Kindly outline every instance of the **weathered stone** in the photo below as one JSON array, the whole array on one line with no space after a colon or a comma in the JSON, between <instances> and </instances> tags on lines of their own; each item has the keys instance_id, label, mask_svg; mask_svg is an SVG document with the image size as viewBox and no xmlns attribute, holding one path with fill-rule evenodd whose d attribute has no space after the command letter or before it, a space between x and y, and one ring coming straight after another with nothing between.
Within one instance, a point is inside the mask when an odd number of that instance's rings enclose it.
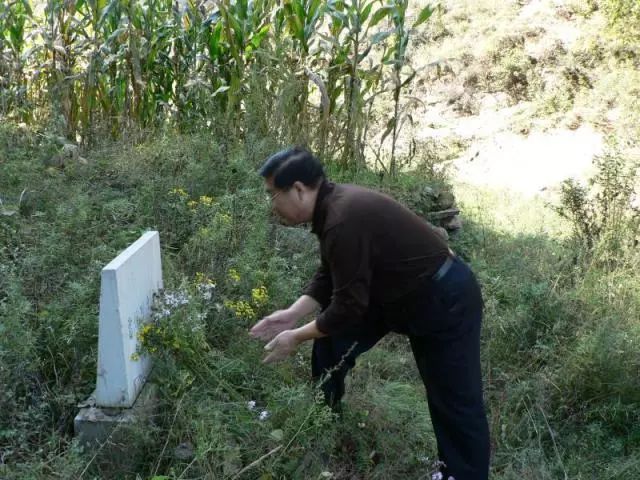
<instances>
[{"instance_id":1,"label":"weathered stone","mask_svg":"<svg viewBox=\"0 0 640 480\"><path fill-rule=\"evenodd\" d=\"M436 203L438 208L442 210L449 209L453 207L455 203L455 197L452 192L448 191L441 191L437 197Z\"/></svg>"},{"instance_id":2,"label":"weathered stone","mask_svg":"<svg viewBox=\"0 0 640 480\"><path fill-rule=\"evenodd\" d=\"M75 432L81 443L92 447L101 446L108 441L109 449L101 447L102 455L111 455L107 462L120 457L125 464L134 463L143 449L132 435L144 434L146 430L137 428L137 424L148 424L155 412L155 387L145 384L150 368L150 358L139 354L138 331L140 326L150 315L154 295L163 285L158 231L146 233L102 269L99 324L97 385L95 392L87 401L80 405L81 409L74 421Z\"/></svg>"},{"instance_id":3,"label":"weathered stone","mask_svg":"<svg viewBox=\"0 0 640 480\"><path fill-rule=\"evenodd\" d=\"M157 397L155 385L148 383L143 388L132 408L109 408L96 406L92 397L81 405L82 407L74 420L74 431L81 444L91 447L99 446L108 440L113 444L125 442L127 438L126 430L134 425L149 422L154 416L157 406Z\"/></svg>"},{"instance_id":4,"label":"weathered stone","mask_svg":"<svg viewBox=\"0 0 640 480\"><path fill-rule=\"evenodd\" d=\"M145 355L134 355L139 351L138 331L142 322L150 316L154 293L163 288L159 236L158 232L147 232L105 267L102 271L99 328L97 385L95 397L97 407L131 407L144 384L151 365L150 359Z\"/></svg>"},{"instance_id":5,"label":"weathered stone","mask_svg":"<svg viewBox=\"0 0 640 480\"><path fill-rule=\"evenodd\" d=\"M69 164L78 163L87 165L88 161L80 155L80 150L77 145L69 143L64 143L59 151L49 159L45 161L45 165L51 167L64 167Z\"/></svg>"},{"instance_id":6,"label":"weathered stone","mask_svg":"<svg viewBox=\"0 0 640 480\"><path fill-rule=\"evenodd\" d=\"M461 229L462 227L462 222L461 218L457 215L448 220L444 225L443 223L443 227L449 231L456 231Z\"/></svg>"},{"instance_id":7,"label":"weathered stone","mask_svg":"<svg viewBox=\"0 0 640 480\"><path fill-rule=\"evenodd\" d=\"M177 445L174 450L174 456L177 460L186 461L191 460L195 455L194 447L191 443L187 441L188 442L183 442Z\"/></svg>"},{"instance_id":8,"label":"weathered stone","mask_svg":"<svg viewBox=\"0 0 640 480\"><path fill-rule=\"evenodd\" d=\"M427 216L431 221L438 222L443 220L447 220L459 214L460 210L456 208L451 208L453 209L449 209L438 211L434 211L428 212Z\"/></svg>"},{"instance_id":9,"label":"weathered stone","mask_svg":"<svg viewBox=\"0 0 640 480\"><path fill-rule=\"evenodd\" d=\"M435 189L429 186L425 186L422 191L422 195L428 198L432 198L433 199L437 198L438 194L435 190Z\"/></svg>"}]
</instances>

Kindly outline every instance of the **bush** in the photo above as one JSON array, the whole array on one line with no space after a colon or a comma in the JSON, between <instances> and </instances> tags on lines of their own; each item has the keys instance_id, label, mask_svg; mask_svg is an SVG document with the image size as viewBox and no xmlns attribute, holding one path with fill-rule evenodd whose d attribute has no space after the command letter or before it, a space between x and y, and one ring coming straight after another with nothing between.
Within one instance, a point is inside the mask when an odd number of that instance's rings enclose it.
<instances>
[{"instance_id":1,"label":"bush","mask_svg":"<svg viewBox=\"0 0 640 480\"><path fill-rule=\"evenodd\" d=\"M589 189L573 180L564 181L561 191L561 204L557 209L559 214L571 221L574 231L574 237L578 244L584 245L589 253L597 251L599 255L599 260L613 264L624 256L619 255L634 248L637 244L640 227L640 209L635 204L636 186L638 167L636 163L628 160L618 153L612 152L595 160L596 174L589 180Z\"/></svg>"},{"instance_id":2,"label":"bush","mask_svg":"<svg viewBox=\"0 0 640 480\"><path fill-rule=\"evenodd\" d=\"M614 31L625 43L634 44L640 39L640 4L635 0L600 0L600 4L608 19L610 25Z\"/></svg>"}]
</instances>

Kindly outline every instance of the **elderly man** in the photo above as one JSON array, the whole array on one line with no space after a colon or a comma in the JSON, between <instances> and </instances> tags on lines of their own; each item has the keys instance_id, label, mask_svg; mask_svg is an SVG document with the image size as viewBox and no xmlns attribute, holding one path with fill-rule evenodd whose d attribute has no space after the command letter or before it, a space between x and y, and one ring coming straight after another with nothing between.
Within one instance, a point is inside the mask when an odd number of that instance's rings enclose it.
<instances>
[{"instance_id":1,"label":"elderly man","mask_svg":"<svg viewBox=\"0 0 640 480\"><path fill-rule=\"evenodd\" d=\"M428 405L437 441L444 479L469 480L486 480L488 476L489 454L489 432L483 404L480 362L480 330L482 314L482 298L476 279L467 265L453 254L444 240L431 225L389 197L365 188L327 182L320 162L309 151L295 148L280 152L267 159L260 171L271 198L273 209L287 224L310 223L320 242L321 265L301 297L287 309L277 311L259 321L251 330L251 335L268 342L265 362L278 361L293 353L302 342L313 339L312 370L313 377L321 380L326 403L336 410L344 393L344 377L354 365L357 356L371 348L389 331L407 335L427 394ZM296 329L297 321L321 309L315 319Z\"/></svg>"}]
</instances>

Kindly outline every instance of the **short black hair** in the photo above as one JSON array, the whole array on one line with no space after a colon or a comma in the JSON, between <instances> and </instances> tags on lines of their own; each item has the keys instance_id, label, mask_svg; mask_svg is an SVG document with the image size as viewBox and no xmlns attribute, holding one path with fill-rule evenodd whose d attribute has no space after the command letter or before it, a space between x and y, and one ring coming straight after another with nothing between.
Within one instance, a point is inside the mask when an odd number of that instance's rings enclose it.
<instances>
[{"instance_id":1,"label":"short black hair","mask_svg":"<svg viewBox=\"0 0 640 480\"><path fill-rule=\"evenodd\" d=\"M293 147L278 152L268 158L259 170L261 176L266 178L273 177L273 183L276 188L284 190L290 188L297 180L309 187L316 187L320 182L326 178L322 164L312 153L305 149L300 147Z\"/></svg>"}]
</instances>

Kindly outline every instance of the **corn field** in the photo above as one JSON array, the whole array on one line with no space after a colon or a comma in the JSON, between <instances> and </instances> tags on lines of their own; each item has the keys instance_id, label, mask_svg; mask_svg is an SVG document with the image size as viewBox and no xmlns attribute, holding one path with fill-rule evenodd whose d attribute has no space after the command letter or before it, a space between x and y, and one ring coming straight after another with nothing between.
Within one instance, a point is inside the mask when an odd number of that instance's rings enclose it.
<instances>
[{"instance_id":1,"label":"corn field","mask_svg":"<svg viewBox=\"0 0 640 480\"><path fill-rule=\"evenodd\" d=\"M252 131L277 136L283 141L307 145L356 165L364 160L364 147L374 103L385 95L395 103L388 118L380 119L395 146L401 114L398 110L400 91L415 76L405 57L410 31L433 14L430 6L413 15L413 25L407 25L407 1L246 0L6 0L0 4L0 116L21 122L54 125L58 133L72 141L90 144L99 134L117 137L130 128L152 128L169 124L183 130L209 128L221 123L235 135L242 136Z\"/></svg>"}]
</instances>

